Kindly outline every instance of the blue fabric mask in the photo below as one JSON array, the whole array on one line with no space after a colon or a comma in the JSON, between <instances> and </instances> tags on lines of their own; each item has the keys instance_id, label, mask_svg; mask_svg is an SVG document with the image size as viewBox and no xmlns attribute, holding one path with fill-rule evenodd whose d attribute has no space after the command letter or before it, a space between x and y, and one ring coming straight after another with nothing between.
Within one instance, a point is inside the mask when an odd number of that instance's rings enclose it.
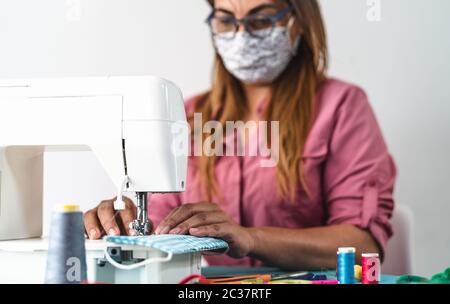
<instances>
[{"instance_id":1,"label":"blue fabric mask","mask_svg":"<svg viewBox=\"0 0 450 304\"><path fill-rule=\"evenodd\" d=\"M109 236L105 237L105 241L120 245L128 245L141 246L149 248L153 248L167 253L176 254L181 254L201 252L221 250L223 254L228 250L229 246L225 241L219 239L206 237L201 238L188 235L153 235L149 236Z\"/></svg>"}]
</instances>

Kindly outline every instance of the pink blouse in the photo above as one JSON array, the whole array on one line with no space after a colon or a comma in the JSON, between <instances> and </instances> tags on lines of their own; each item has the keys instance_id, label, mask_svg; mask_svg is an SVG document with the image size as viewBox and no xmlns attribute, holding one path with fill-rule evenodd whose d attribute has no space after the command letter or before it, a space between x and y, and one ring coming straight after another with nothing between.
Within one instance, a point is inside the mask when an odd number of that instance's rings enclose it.
<instances>
[{"instance_id":1,"label":"pink blouse","mask_svg":"<svg viewBox=\"0 0 450 304\"><path fill-rule=\"evenodd\" d=\"M297 229L330 225L351 224L369 231L383 250L392 234L392 228L389 221L394 205L393 194L396 170L393 160L389 153L378 124L365 93L358 87L333 79L328 79L320 88L316 97L316 105L317 117L305 146L302 158L303 167L310 193L309 197L301 190L298 200L293 203L284 200L277 195L276 184L276 168L260 166L261 156L227 157L220 157L216 167L216 175L223 199L219 206L232 217L236 223L246 227L283 227ZM188 167L187 192L179 194L164 194L152 196L149 206L150 218L156 226L172 209L185 203L194 203L204 201L200 191L194 185L195 170L195 157L190 157ZM224 255L206 257L210 265L261 266L262 262L247 257L239 260ZM186 103L187 114L193 113L194 99Z\"/></svg>"}]
</instances>

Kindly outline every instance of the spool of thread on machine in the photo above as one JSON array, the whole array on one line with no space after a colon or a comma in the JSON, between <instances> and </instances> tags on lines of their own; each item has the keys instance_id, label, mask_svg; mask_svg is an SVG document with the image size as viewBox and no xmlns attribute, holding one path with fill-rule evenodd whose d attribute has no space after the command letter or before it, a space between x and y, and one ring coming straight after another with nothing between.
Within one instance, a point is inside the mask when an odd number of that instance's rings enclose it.
<instances>
[{"instance_id":1,"label":"spool of thread on machine","mask_svg":"<svg viewBox=\"0 0 450 304\"><path fill-rule=\"evenodd\" d=\"M62 205L56 207L53 213L50 231L49 247L47 261L45 283L50 284L79 284L87 281L87 274L84 231L83 216L78 205Z\"/></svg>"},{"instance_id":2,"label":"spool of thread on machine","mask_svg":"<svg viewBox=\"0 0 450 304\"><path fill-rule=\"evenodd\" d=\"M362 270L361 283L364 284L379 284L380 281L381 265L379 257L379 254L375 253L363 253L362 256Z\"/></svg>"},{"instance_id":3,"label":"spool of thread on machine","mask_svg":"<svg viewBox=\"0 0 450 304\"><path fill-rule=\"evenodd\" d=\"M338 249L337 256L337 278L340 284L355 284L355 274L354 270L355 264L355 257L356 249L352 247L343 247Z\"/></svg>"}]
</instances>

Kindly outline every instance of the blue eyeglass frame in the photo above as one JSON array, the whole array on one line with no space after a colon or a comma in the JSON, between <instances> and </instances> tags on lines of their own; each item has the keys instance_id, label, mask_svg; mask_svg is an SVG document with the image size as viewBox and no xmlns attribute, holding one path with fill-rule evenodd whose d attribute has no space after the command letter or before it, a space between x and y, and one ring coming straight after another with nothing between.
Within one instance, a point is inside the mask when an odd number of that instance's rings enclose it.
<instances>
[{"instance_id":1,"label":"blue eyeglass frame","mask_svg":"<svg viewBox=\"0 0 450 304\"><path fill-rule=\"evenodd\" d=\"M230 16L234 22L233 22L235 27L234 34L232 38L234 38L239 29L240 24L244 25L245 31L254 37L263 38L253 33L249 28L248 22L255 19L261 19L261 17L256 17L256 14L250 15L240 19L235 18L234 16ZM266 18L272 22L272 31L275 27L276 23L280 21L289 13L293 12L293 8L291 4L289 6L281 10L274 15L265 15L264 18ZM206 22L209 26L213 35L217 35L217 33L214 33L212 27L212 21L215 16L216 10L213 10L206 20Z\"/></svg>"}]
</instances>

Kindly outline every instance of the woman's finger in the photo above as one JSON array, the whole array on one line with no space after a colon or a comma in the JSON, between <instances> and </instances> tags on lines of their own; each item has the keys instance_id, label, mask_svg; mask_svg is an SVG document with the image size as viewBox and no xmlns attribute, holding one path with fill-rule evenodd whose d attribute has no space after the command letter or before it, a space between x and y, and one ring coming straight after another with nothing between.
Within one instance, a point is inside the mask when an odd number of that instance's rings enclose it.
<instances>
[{"instance_id":1,"label":"woman's finger","mask_svg":"<svg viewBox=\"0 0 450 304\"><path fill-rule=\"evenodd\" d=\"M116 221L115 217L117 216L118 212L115 212L114 208L114 204L113 201L104 201L98 206L97 211L97 215L102 227L105 234L112 235L120 235L120 229Z\"/></svg>"},{"instance_id":2,"label":"woman's finger","mask_svg":"<svg viewBox=\"0 0 450 304\"><path fill-rule=\"evenodd\" d=\"M97 213L97 208L95 208L88 211L84 214L84 222L86 233L88 236L90 240L95 240L100 239L102 235L101 231L102 227L98 218Z\"/></svg>"},{"instance_id":3,"label":"woman's finger","mask_svg":"<svg viewBox=\"0 0 450 304\"><path fill-rule=\"evenodd\" d=\"M214 211L210 212L203 212L197 213L169 231L170 234L187 234L190 228L194 228L202 226L205 226L227 222L229 219L225 213L221 211Z\"/></svg>"},{"instance_id":4,"label":"woman's finger","mask_svg":"<svg viewBox=\"0 0 450 304\"><path fill-rule=\"evenodd\" d=\"M132 223L136 218L136 212L137 214L136 208L133 202L129 199L125 197L124 196L123 200L125 204L125 209L119 211L119 216L123 226L123 232L128 235L134 235L135 233L133 229L130 229L130 223Z\"/></svg>"},{"instance_id":5,"label":"woman's finger","mask_svg":"<svg viewBox=\"0 0 450 304\"><path fill-rule=\"evenodd\" d=\"M155 230L155 234L166 234L175 227L189 218L198 213L205 212L209 212L218 210L217 205L212 203L196 203L194 204L185 204L179 207L170 215L165 218L159 225Z\"/></svg>"}]
</instances>

